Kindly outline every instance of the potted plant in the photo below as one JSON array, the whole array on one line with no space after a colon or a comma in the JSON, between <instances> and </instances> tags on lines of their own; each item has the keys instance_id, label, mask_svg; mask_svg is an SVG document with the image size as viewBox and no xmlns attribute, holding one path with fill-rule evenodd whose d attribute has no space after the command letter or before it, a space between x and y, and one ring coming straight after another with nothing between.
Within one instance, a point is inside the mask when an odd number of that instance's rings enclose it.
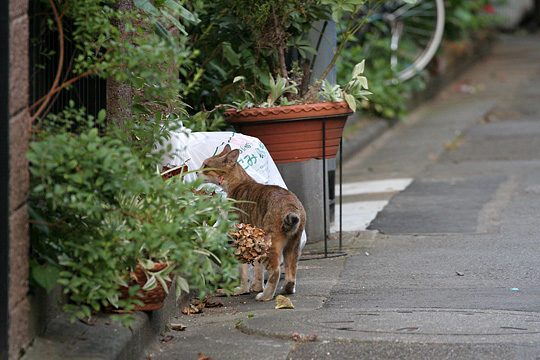
<instances>
[{"instance_id":1,"label":"potted plant","mask_svg":"<svg viewBox=\"0 0 540 360\"><path fill-rule=\"evenodd\" d=\"M236 36L240 41L235 45L231 42L222 42L224 59L238 72L227 90L232 95L231 108L225 112L225 119L240 132L257 137L262 140L277 163L301 161L313 158L332 157L336 154L346 119L369 94L367 79L363 76L364 62L357 63L349 82L341 86L330 84L326 79L339 57L347 41L363 23L358 17L366 0L291 0L250 2L246 0L236 0L229 3L228 10L232 16L214 19L229 31L215 32L215 37L223 41ZM306 37L317 21L326 21L331 19L337 22L344 18L345 28L340 42L329 64L317 79L312 78L313 65L319 49L312 46Z\"/></svg>"},{"instance_id":2,"label":"potted plant","mask_svg":"<svg viewBox=\"0 0 540 360\"><path fill-rule=\"evenodd\" d=\"M276 163L283 163L303 161L315 158L334 158L338 150L343 130L347 119L357 108L356 102L365 98L369 94L367 79L362 75L364 68L364 60L355 67L352 78L343 88L339 85L333 85L324 79L320 90L317 94L317 101L293 101L286 98L288 92L296 94L297 90L294 84L288 84L288 80L279 75L275 81L270 74L270 94L266 101L257 106L249 107L252 102L236 102L233 109L229 109L225 113L226 120L235 126L236 130L242 133L259 138L265 145ZM250 92L245 93L250 96Z\"/></svg>"}]
</instances>

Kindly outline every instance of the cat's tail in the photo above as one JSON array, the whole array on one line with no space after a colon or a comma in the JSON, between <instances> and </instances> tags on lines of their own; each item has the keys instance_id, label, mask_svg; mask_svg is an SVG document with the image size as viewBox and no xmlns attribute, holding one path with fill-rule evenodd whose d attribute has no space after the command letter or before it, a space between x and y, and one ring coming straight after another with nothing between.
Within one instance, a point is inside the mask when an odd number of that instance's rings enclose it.
<instances>
[{"instance_id":1,"label":"cat's tail","mask_svg":"<svg viewBox=\"0 0 540 360\"><path fill-rule=\"evenodd\" d=\"M294 212L290 212L284 217L283 222L282 228L285 233L294 233L297 231L300 224L300 216Z\"/></svg>"}]
</instances>

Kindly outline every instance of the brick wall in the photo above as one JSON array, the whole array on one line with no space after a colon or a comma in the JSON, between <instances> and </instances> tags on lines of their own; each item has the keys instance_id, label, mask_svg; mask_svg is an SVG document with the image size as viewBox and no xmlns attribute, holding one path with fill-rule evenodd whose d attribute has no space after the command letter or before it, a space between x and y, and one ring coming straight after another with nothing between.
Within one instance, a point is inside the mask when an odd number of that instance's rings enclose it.
<instances>
[{"instance_id":1,"label":"brick wall","mask_svg":"<svg viewBox=\"0 0 540 360\"><path fill-rule=\"evenodd\" d=\"M26 157L29 135L28 89L29 85L28 80L28 45L29 37L28 0L9 0L10 36L10 56L9 96L10 168L9 179L10 183L9 206L10 211L9 292L9 359L18 359L21 351L29 342L29 301L27 296L28 288L28 254L29 250L28 219L26 201L28 190L29 180L28 167Z\"/></svg>"}]
</instances>

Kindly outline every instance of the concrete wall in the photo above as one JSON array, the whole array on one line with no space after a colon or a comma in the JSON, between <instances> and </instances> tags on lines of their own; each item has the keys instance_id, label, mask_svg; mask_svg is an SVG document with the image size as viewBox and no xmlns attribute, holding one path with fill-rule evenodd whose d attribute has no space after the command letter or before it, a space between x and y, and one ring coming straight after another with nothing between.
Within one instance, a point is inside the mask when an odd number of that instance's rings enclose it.
<instances>
[{"instance_id":1,"label":"concrete wall","mask_svg":"<svg viewBox=\"0 0 540 360\"><path fill-rule=\"evenodd\" d=\"M28 109L29 79L29 58L28 49L29 35L28 0L9 0L10 38L9 42L10 54L9 96L10 170L9 174L10 188L9 200L10 218L9 283L9 298L8 302L9 314L9 359L18 359L22 349L29 344L29 318L28 283L29 269L28 258L29 248L28 219L26 201L28 193L29 179L26 151L28 146L30 117Z\"/></svg>"}]
</instances>

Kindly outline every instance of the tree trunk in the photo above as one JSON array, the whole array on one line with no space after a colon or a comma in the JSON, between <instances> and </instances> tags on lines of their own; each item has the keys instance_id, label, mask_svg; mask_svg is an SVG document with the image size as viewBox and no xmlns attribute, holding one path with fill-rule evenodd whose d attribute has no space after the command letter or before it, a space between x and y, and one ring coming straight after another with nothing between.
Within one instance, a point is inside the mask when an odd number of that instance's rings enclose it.
<instances>
[{"instance_id":1,"label":"tree trunk","mask_svg":"<svg viewBox=\"0 0 540 360\"><path fill-rule=\"evenodd\" d=\"M108 121L113 123L120 127L123 127L124 123L130 119L132 115L132 101L134 94L132 87L125 83L119 82L110 78L107 81L106 91L107 103L107 114ZM118 10L125 12L133 9L133 2L130 0L118 0L117 5ZM118 24L120 31L124 33L124 29L122 24Z\"/></svg>"}]
</instances>

